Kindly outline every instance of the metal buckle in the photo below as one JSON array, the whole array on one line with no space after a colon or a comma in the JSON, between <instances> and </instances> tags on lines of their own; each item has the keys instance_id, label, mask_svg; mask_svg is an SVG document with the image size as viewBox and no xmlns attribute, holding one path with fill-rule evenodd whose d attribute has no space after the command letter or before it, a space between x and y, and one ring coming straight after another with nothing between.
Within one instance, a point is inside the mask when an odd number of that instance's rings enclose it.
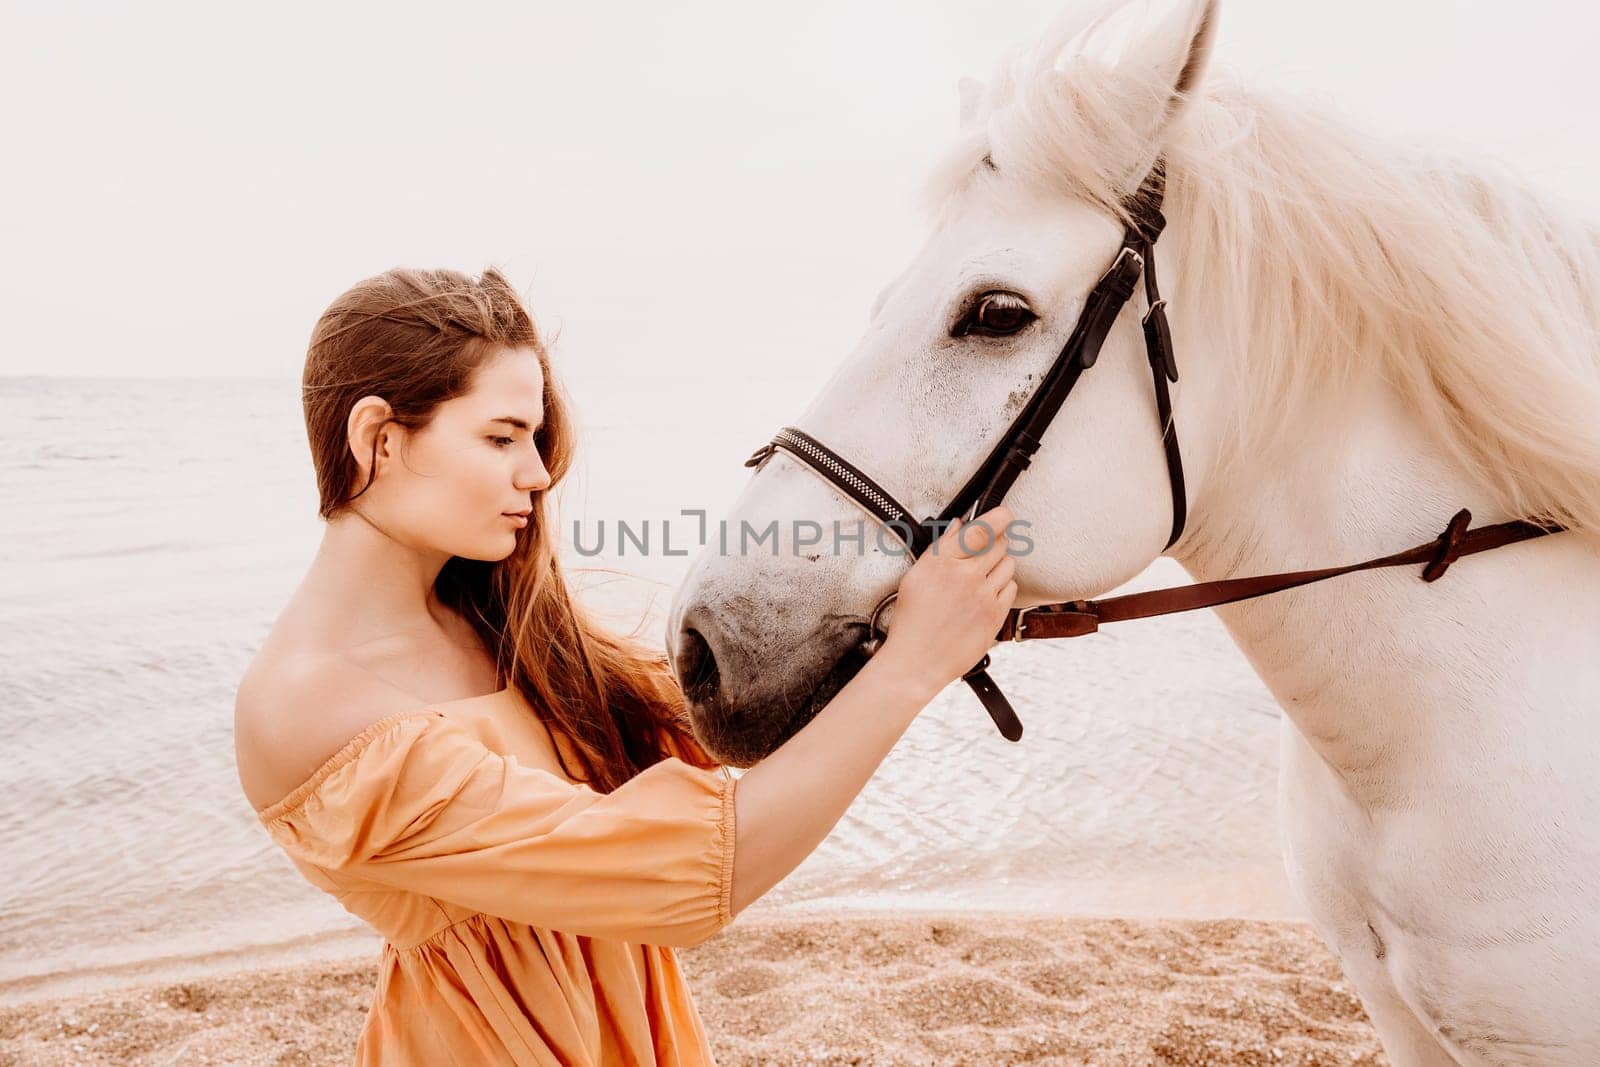
<instances>
[{"instance_id":1,"label":"metal buckle","mask_svg":"<svg viewBox=\"0 0 1600 1067\"><path fill-rule=\"evenodd\" d=\"M1144 267L1144 257L1134 248L1127 244L1123 244L1113 262L1102 274L1096 283L1095 288L1099 287L1107 282L1113 276L1121 271L1124 261L1131 257L1137 264L1136 271L1142 271Z\"/></svg>"},{"instance_id":2,"label":"metal buckle","mask_svg":"<svg viewBox=\"0 0 1600 1067\"><path fill-rule=\"evenodd\" d=\"M1033 605L1019 610L1015 621L1012 640L1013 643L1020 642L1023 638L1026 616L1036 609L1037 605Z\"/></svg>"}]
</instances>

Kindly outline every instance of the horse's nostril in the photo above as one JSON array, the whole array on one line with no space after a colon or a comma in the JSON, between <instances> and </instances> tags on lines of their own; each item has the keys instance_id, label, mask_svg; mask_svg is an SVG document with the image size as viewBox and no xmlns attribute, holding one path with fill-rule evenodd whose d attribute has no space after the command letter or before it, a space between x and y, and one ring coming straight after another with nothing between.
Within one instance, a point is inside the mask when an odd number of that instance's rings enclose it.
<instances>
[{"instance_id":1,"label":"horse's nostril","mask_svg":"<svg viewBox=\"0 0 1600 1067\"><path fill-rule=\"evenodd\" d=\"M710 647L697 630L687 627L683 632L678 650L677 667L680 682L688 699L695 704L707 704L716 696L720 682L719 672L715 657Z\"/></svg>"}]
</instances>

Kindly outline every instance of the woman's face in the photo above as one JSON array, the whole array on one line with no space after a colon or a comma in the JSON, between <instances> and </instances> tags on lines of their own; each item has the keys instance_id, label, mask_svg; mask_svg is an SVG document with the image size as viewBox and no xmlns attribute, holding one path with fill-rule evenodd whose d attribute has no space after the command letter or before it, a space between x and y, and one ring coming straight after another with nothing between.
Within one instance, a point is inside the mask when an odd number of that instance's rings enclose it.
<instances>
[{"instance_id":1,"label":"woman's face","mask_svg":"<svg viewBox=\"0 0 1600 1067\"><path fill-rule=\"evenodd\" d=\"M551 480L533 440L543 421L544 378L539 359L531 349L509 349L489 358L475 375L470 392L437 406L432 422L421 432L409 433L392 425L384 429L379 447L378 478L356 503L390 535L416 549L493 562L508 557L534 517L511 517L534 508L534 495L547 489ZM373 398L364 398L352 415L352 446L362 460L370 455L371 437L360 434L361 406Z\"/></svg>"}]
</instances>

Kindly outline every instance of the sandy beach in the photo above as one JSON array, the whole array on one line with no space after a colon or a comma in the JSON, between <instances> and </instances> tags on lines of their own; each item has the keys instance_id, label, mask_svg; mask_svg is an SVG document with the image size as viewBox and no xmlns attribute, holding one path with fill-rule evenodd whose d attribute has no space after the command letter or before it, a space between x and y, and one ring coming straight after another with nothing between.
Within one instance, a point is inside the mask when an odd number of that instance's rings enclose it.
<instances>
[{"instance_id":1,"label":"sandy beach","mask_svg":"<svg viewBox=\"0 0 1600 1067\"><path fill-rule=\"evenodd\" d=\"M1028 725L1023 745L1001 740L964 687L952 687L923 712L817 852L720 936L682 956L721 1064L1378 1063L1375 1040L1329 954L1305 928L1283 872L1275 812L1281 720L1276 704L1216 618L1198 613L1096 636L1094 646L996 647L996 669ZM31 547L9 567L0 620L9 623L0 712L19 743L0 767L0 844L11 863L0 920L0 1064L346 1064L373 991L378 939L312 886L266 836L239 791L231 725L235 686L320 537L296 382L26 381L0 390L20 446L0 466L17 499L0 543ZM637 523L703 505L715 516L749 476L727 442L762 440L809 384L740 380L691 399L726 412L715 423L671 418L690 399L683 387L607 374L572 383L595 431L574 515ZM682 581L687 559L582 559L639 577L588 576L604 614L626 630ZM1119 592L1183 582L1177 563L1161 560ZM111 499L138 505L118 522L89 521ZM676 462L640 466L670 433ZM674 518L673 545L694 545L694 520ZM1184 918L1218 914L1261 920L1197 923ZM247 512L260 520L241 526L215 517ZM105 427L89 447L83 424Z\"/></svg>"},{"instance_id":2,"label":"sandy beach","mask_svg":"<svg viewBox=\"0 0 1600 1067\"><path fill-rule=\"evenodd\" d=\"M1387 1063L1354 992L1343 979L1335 960L1307 926L1289 922L1095 919L981 914L745 915L708 944L680 953L721 1065L1129 1064L1182 1065L1228 1064L1369 1067ZM331 1064L347 1062L371 995L376 971L370 956L351 957L345 956L175 981L147 979L93 993L20 1000L0 1010L0 1064Z\"/></svg>"}]
</instances>

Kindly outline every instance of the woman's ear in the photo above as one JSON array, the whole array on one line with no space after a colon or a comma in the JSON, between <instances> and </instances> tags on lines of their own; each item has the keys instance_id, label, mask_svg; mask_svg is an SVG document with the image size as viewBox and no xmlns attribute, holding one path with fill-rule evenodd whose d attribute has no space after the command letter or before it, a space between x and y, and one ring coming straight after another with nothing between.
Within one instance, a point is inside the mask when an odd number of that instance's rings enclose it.
<instances>
[{"instance_id":1,"label":"woman's ear","mask_svg":"<svg viewBox=\"0 0 1600 1067\"><path fill-rule=\"evenodd\" d=\"M347 420L347 444L364 480L370 477L369 466L375 460L380 471L383 463L393 455L398 443L397 425L388 421L393 413L390 405L381 397L370 395L360 399L353 405Z\"/></svg>"}]
</instances>

